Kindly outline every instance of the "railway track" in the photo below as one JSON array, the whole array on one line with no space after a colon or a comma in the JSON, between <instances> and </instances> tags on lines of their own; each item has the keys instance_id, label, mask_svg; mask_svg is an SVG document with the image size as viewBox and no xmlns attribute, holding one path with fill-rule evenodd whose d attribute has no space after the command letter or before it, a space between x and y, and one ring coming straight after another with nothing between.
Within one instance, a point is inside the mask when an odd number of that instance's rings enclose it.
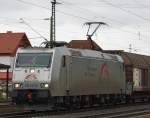
<instances>
[{"instance_id":1,"label":"railway track","mask_svg":"<svg viewBox=\"0 0 150 118\"><path fill-rule=\"evenodd\" d=\"M10 113L23 111L23 108L22 107L18 107L15 105L11 103L13 102L2 102L4 103L0 103L0 114L5 113Z\"/></svg>"},{"instance_id":2,"label":"railway track","mask_svg":"<svg viewBox=\"0 0 150 118\"><path fill-rule=\"evenodd\" d=\"M0 118L28 118L32 117L37 116L37 113L33 112L13 112L15 113L10 113L2 114L1 113ZM42 116L42 114L39 115ZM38 114L39 114L39 113L38 112Z\"/></svg>"},{"instance_id":3,"label":"railway track","mask_svg":"<svg viewBox=\"0 0 150 118\"><path fill-rule=\"evenodd\" d=\"M16 105L12 104L12 102L3 102L5 103L0 103L0 108L7 107L15 106Z\"/></svg>"},{"instance_id":4,"label":"railway track","mask_svg":"<svg viewBox=\"0 0 150 118\"><path fill-rule=\"evenodd\" d=\"M0 114L0 118L28 118L37 117L41 116L39 117L52 115L56 114L60 114L60 112L56 113L58 112L50 111L40 111L36 112L28 111L24 111L22 112L18 112L10 113Z\"/></svg>"},{"instance_id":5,"label":"railway track","mask_svg":"<svg viewBox=\"0 0 150 118\"><path fill-rule=\"evenodd\" d=\"M134 118L136 116L144 115L145 114L149 114L150 112L150 108L141 108L141 109L127 110L114 112L106 113L101 113L89 115L83 116L80 117L80 116L77 118L132 118L130 117Z\"/></svg>"},{"instance_id":6,"label":"railway track","mask_svg":"<svg viewBox=\"0 0 150 118\"><path fill-rule=\"evenodd\" d=\"M32 114L29 112L12 112L14 113L10 113L0 114L0 118L27 118L29 114L30 115Z\"/></svg>"},{"instance_id":7,"label":"railway track","mask_svg":"<svg viewBox=\"0 0 150 118\"><path fill-rule=\"evenodd\" d=\"M23 112L8 113L4 114L0 114L0 118L52 118L64 118L68 117L77 118L128 118L133 117L139 115L143 115L149 113L150 113L150 104L146 105L139 105L135 104L137 105L120 106L111 107L107 108L99 108L87 109L83 109L71 111L56 111L52 110L48 111L30 112L29 111Z\"/></svg>"}]
</instances>

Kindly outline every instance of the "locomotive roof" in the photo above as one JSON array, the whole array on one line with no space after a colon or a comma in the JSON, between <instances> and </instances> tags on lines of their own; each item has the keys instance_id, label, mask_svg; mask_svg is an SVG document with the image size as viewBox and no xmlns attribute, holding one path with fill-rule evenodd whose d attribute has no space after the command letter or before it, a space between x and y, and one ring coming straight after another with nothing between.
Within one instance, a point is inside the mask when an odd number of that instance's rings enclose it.
<instances>
[{"instance_id":1,"label":"locomotive roof","mask_svg":"<svg viewBox=\"0 0 150 118\"><path fill-rule=\"evenodd\" d=\"M96 58L101 58L111 60L123 62L123 60L119 55L113 54L104 53L100 51L91 50L85 49L74 49L70 48L71 53L73 52L71 51L76 51L80 52L80 55L79 56L87 57ZM74 54L73 55L74 57Z\"/></svg>"},{"instance_id":2,"label":"locomotive roof","mask_svg":"<svg viewBox=\"0 0 150 118\"><path fill-rule=\"evenodd\" d=\"M53 49L41 47L29 47L27 48L19 48L17 51L17 53L30 53L28 52L32 53L36 53L45 52L49 52L53 51Z\"/></svg>"},{"instance_id":3,"label":"locomotive roof","mask_svg":"<svg viewBox=\"0 0 150 118\"><path fill-rule=\"evenodd\" d=\"M90 50L86 49L76 49L64 47L57 47L52 49L48 48L34 47L32 48L19 48L17 52L18 53L39 53L46 52L44 53L48 52L48 53L57 51L62 54L66 55L75 56L85 57L92 58L101 58L111 60L123 62L123 60L119 55L113 54L103 53L99 51Z\"/></svg>"}]
</instances>

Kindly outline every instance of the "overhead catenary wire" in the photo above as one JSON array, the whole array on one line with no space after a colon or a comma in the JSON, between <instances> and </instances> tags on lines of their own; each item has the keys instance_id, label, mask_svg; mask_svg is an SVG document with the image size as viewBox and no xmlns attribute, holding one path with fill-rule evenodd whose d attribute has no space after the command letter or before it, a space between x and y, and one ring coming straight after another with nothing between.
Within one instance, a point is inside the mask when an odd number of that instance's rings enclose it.
<instances>
[{"instance_id":1,"label":"overhead catenary wire","mask_svg":"<svg viewBox=\"0 0 150 118\"><path fill-rule=\"evenodd\" d=\"M125 25L125 24L115 19L110 18L101 16L102 17L97 16L97 17L106 19L107 20L113 21L120 24L121 25ZM132 34L137 36L137 34L138 33L134 32L127 30L119 28L120 29L113 27L114 29L123 31L124 32ZM81 9L83 9L89 12L90 12L90 10L77 6L76 7L76 8ZM63 0L60 0L64 2L62 3L66 3L71 4L70 2L67 2ZM148 38L149 38L149 36L143 35L142 34L143 37ZM90 20L89 18L88 20ZM72 8L73 8L73 7L72 6ZM71 14L70 13L70 15L71 15ZM77 15L77 17L78 17L78 16ZM84 19L85 19L85 18L84 17ZM87 19L87 18L86 17L86 19ZM110 25L109 24L109 26L110 26Z\"/></svg>"},{"instance_id":2,"label":"overhead catenary wire","mask_svg":"<svg viewBox=\"0 0 150 118\"><path fill-rule=\"evenodd\" d=\"M25 4L31 5L37 7L39 7L45 9L49 9L49 7L46 7L41 5L35 4L31 2L29 2L22 0L17 0L15 1L21 2Z\"/></svg>"},{"instance_id":3,"label":"overhead catenary wire","mask_svg":"<svg viewBox=\"0 0 150 118\"><path fill-rule=\"evenodd\" d=\"M84 20L88 20L88 21L93 19L90 19L80 16L69 13L63 11L57 10L56 11L65 15L71 16L77 18L83 19ZM31 2L27 2L22 0L15 0L29 5L31 5L37 7L39 7L45 9L50 10L50 8L42 6L43 5L38 5Z\"/></svg>"},{"instance_id":4,"label":"overhead catenary wire","mask_svg":"<svg viewBox=\"0 0 150 118\"><path fill-rule=\"evenodd\" d=\"M111 18L105 17L101 15L102 16L96 16L96 18L100 18L108 20L113 21L120 24L120 25L124 25L124 23L119 21L120 20L118 20ZM78 9L83 10L89 13L90 11L91 13L91 14L96 13L92 11L92 13L91 11L91 10L81 7L77 6L73 7L71 5L67 7L71 7L71 9L77 8ZM63 4L64 3L67 4L65 3L69 3L63 0ZM67 8L66 6L65 8ZM84 17L84 19L85 19L85 18ZM61 1L62 1L62 0L61 0Z\"/></svg>"},{"instance_id":5,"label":"overhead catenary wire","mask_svg":"<svg viewBox=\"0 0 150 118\"><path fill-rule=\"evenodd\" d=\"M144 17L140 15L129 10L127 10L117 5L113 4L112 3L107 1L108 0L101 0L108 5L109 5L118 9L120 9L120 10L130 14L137 17L138 18L142 19L142 20L150 22L150 19Z\"/></svg>"},{"instance_id":6,"label":"overhead catenary wire","mask_svg":"<svg viewBox=\"0 0 150 118\"><path fill-rule=\"evenodd\" d=\"M137 0L133 0L135 4L139 5L140 6L142 7L140 8L149 9L150 7L150 6L143 4Z\"/></svg>"},{"instance_id":7,"label":"overhead catenary wire","mask_svg":"<svg viewBox=\"0 0 150 118\"><path fill-rule=\"evenodd\" d=\"M58 10L56 10L56 11L65 15L71 16L77 18L79 18L83 20L92 21L93 19L86 18L81 16L76 15L62 11ZM15 0L26 4L32 5L36 7L39 7L45 9L50 10L50 8L46 7L36 4L32 3L33 2L28 2L21 0ZM106 0L101 0L104 2L105 1L106 4L106 1L108 5L108 3L112 5L113 5L113 8L115 6L116 8L116 5L112 4L107 1ZM105 18L111 20L113 20L113 21L118 23L119 21L112 19L106 18L107 17L102 17L100 18ZM134 34L138 35L137 34L130 31L126 31L128 30L124 31L126 30L123 31ZM66 2L63 0L64 4ZM120 22L120 24L124 24L122 23ZM148 20L149 22L150 20L150 19ZM120 8L119 6L118 8ZM79 7L78 6L78 8L79 8ZM121 9L122 9L122 8L121 7ZM126 11L125 10L125 12L126 12ZM98 17L99 17L99 16L98 15Z\"/></svg>"},{"instance_id":8,"label":"overhead catenary wire","mask_svg":"<svg viewBox=\"0 0 150 118\"><path fill-rule=\"evenodd\" d=\"M20 22L21 21L20 23L23 23L29 27L30 28L32 28L30 29L36 33L46 41L48 41L47 38L46 38L43 36L36 30L29 24L22 18L20 18Z\"/></svg>"},{"instance_id":9,"label":"overhead catenary wire","mask_svg":"<svg viewBox=\"0 0 150 118\"><path fill-rule=\"evenodd\" d=\"M86 21L92 21L93 19L86 18L81 16L76 15L62 11L59 10L56 10L56 11L65 15L71 16L76 18L79 18L83 20L86 20ZM47 10L50 10L50 8L46 7L29 2L27 2L22 0L16 0L20 2L25 3L26 4L32 5L36 7L40 7L40 8L47 9ZM106 18L106 19L113 20L113 21L118 23L119 21L116 20L116 21L114 19L110 19L105 17L101 17L101 18ZM131 33L133 34L133 32L127 31L126 32ZM124 24L120 22L120 24ZM135 33L134 34L135 34Z\"/></svg>"},{"instance_id":10,"label":"overhead catenary wire","mask_svg":"<svg viewBox=\"0 0 150 118\"><path fill-rule=\"evenodd\" d=\"M86 18L82 16L81 17L77 15L71 14L73 13L68 13L63 11L57 10L57 12L61 13L65 15L66 15L77 18L88 21L92 21L92 19ZM49 10L50 10L50 8L39 5L29 2L27 2L22 0L18 0L16 1L25 2L23 3L31 5L42 8ZM117 30L129 33L137 36L137 33L124 29L112 27L110 24L109 26ZM147 38L149 37L147 36L141 35L143 38L143 36Z\"/></svg>"},{"instance_id":11,"label":"overhead catenary wire","mask_svg":"<svg viewBox=\"0 0 150 118\"><path fill-rule=\"evenodd\" d=\"M65 11L56 10L56 11L65 15L71 16L76 18L80 18L80 19L88 21L92 21L93 19L86 18L81 16L75 15L71 13L63 12ZM40 5L32 3L33 2L27 2L23 0L15 0L21 2L25 4L31 5L37 7L39 7L45 9L50 10L50 8ZM116 22L120 22L119 21L116 20ZM107 18L105 17L100 17L103 18ZM67 3L65 1L62 2ZM80 8L82 7L77 7ZM110 20L112 20L111 18ZM86 10L87 10L87 9L86 8ZM122 23L120 23L120 24L121 24Z\"/></svg>"},{"instance_id":12,"label":"overhead catenary wire","mask_svg":"<svg viewBox=\"0 0 150 118\"><path fill-rule=\"evenodd\" d=\"M70 13L67 13L59 10L56 10L58 12L62 14L67 15L78 19L81 19L85 21L93 21L92 19L87 18L76 15ZM44 7L45 6L38 5L31 2L27 2L22 0L17 0L18 1L26 4L31 5L36 7L40 7L40 8L47 9L47 10L50 10L50 8L47 7ZM130 31L129 30L121 29L121 28L116 28L111 26L111 25L108 25L114 29L118 30L118 31L126 32L126 33L130 33L130 34L135 35L137 36L137 33ZM141 37L149 38L149 36L141 35ZM118 23L118 21L113 20L113 21ZM110 20L112 21L112 19L109 19ZM65 3L65 1L63 1ZM107 19L108 19L108 18Z\"/></svg>"}]
</instances>

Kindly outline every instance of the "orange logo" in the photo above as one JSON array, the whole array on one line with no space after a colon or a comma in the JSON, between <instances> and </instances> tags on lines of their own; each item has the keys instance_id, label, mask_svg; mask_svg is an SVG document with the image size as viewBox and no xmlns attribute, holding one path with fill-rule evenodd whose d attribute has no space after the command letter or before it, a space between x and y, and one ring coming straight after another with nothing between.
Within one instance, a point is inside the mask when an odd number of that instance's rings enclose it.
<instances>
[{"instance_id":1,"label":"orange logo","mask_svg":"<svg viewBox=\"0 0 150 118\"><path fill-rule=\"evenodd\" d=\"M34 80L38 78L34 75L36 74L29 74L31 75L27 75L25 78L25 80Z\"/></svg>"},{"instance_id":2,"label":"orange logo","mask_svg":"<svg viewBox=\"0 0 150 118\"><path fill-rule=\"evenodd\" d=\"M109 74L109 69L106 63L105 63L101 65L100 70L100 75L103 77L107 77Z\"/></svg>"}]
</instances>

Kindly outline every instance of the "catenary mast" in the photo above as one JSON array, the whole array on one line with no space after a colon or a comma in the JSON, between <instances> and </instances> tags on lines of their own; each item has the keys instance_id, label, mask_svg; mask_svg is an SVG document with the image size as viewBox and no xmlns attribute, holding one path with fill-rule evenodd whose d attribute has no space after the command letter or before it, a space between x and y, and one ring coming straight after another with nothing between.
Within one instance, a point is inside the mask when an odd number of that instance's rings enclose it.
<instances>
[{"instance_id":1,"label":"catenary mast","mask_svg":"<svg viewBox=\"0 0 150 118\"><path fill-rule=\"evenodd\" d=\"M55 7L57 2L55 1L57 0L54 0L51 2L52 4L51 16L50 21L50 48L53 48L55 45L56 34L55 31L56 27L55 29L56 24L55 20L56 22L55 13Z\"/></svg>"}]
</instances>

